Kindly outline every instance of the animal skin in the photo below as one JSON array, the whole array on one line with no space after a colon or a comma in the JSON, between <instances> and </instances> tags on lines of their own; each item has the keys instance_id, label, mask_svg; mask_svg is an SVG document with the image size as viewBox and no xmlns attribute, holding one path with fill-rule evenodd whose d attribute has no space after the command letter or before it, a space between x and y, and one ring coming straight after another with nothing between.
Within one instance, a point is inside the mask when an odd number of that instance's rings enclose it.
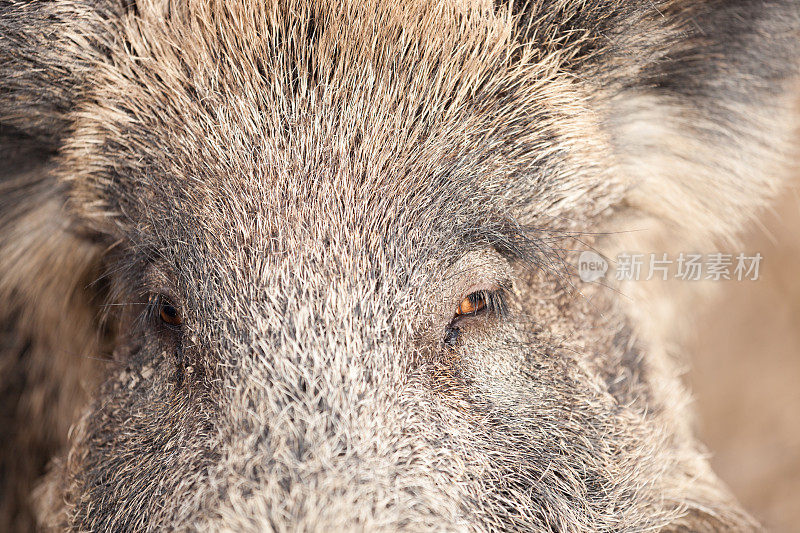
<instances>
[{"instance_id":1,"label":"animal skin","mask_svg":"<svg viewBox=\"0 0 800 533\"><path fill-rule=\"evenodd\" d=\"M685 359L679 340L689 315L691 284L582 283L575 274L576 251L592 248L610 257L619 250L704 250L737 234L779 190L794 154L800 37L800 2L787 0L534 0L529 2L330 0L0 0L0 530L161 531L747 531L759 528L711 471L706 451L693 435L690 395L681 382Z\"/></svg>"}]
</instances>

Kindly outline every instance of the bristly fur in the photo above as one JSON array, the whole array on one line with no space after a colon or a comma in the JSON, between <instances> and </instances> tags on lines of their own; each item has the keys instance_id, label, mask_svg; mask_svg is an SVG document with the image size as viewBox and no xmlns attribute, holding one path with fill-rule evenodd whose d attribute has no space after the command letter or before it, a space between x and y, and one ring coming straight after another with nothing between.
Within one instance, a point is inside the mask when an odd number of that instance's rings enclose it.
<instances>
[{"instance_id":1,"label":"bristly fur","mask_svg":"<svg viewBox=\"0 0 800 533\"><path fill-rule=\"evenodd\" d=\"M595 286L571 287L569 267L576 239L605 252L628 246L694 247L734 235L779 188L793 138L800 34L800 7L794 0L638 0L424 1L66 0L0 1L0 154L7 163L0 173L0 395L5 432L0 440L0 529L34 527L93 531L222 530L720 531L756 528L712 472L690 428L690 414L671 343L682 314L677 293L646 289ZM454 311L464 297L508 291L507 312L470 315L452 336ZM158 301L180 308L180 327L159 323Z\"/></svg>"}]
</instances>

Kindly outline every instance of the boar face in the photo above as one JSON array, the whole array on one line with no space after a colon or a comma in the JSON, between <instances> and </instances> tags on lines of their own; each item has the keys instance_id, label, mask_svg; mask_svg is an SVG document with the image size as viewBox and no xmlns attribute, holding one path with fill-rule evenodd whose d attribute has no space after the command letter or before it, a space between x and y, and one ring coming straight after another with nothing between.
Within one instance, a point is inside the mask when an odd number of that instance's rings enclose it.
<instances>
[{"instance_id":1,"label":"boar face","mask_svg":"<svg viewBox=\"0 0 800 533\"><path fill-rule=\"evenodd\" d=\"M77 359L101 359L89 370L48 376L51 388L82 380L89 393L72 400L80 416L34 499L42 524L84 530L531 530L544 531L747 528L753 526L708 468L702 448L691 435L676 365L654 325L614 287L579 283L571 271L578 245L612 249L622 220L656 222L648 238L697 243L734 229L774 187L770 168L788 138L789 121L774 119L790 74L798 9L775 2L754 22L751 5L735 6L599 2L505 6L453 4L188 2L184 5L148 1L129 6L68 2L5 7L2 30L15 53L2 56L9 72L62 62L62 76L32 68L8 82L0 104L18 147L20 135L37 143L38 170L10 172L4 187L30 206L25 211L0 203L9 229L38 220L27 259L57 282L24 284L11 274L19 264L0 260L0 286L9 310L54 299L65 306L56 329L39 319L29 336L44 346L75 344ZM48 25L56 48L45 52L37 28ZM740 56L767 27L772 32L746 60ZM782 65L758 63L769 52L786 54ZM2 249L23 247L7 229ZM29 97L56 88L50 101ZM12 336L24 321L8 317ZM67 278L73 288L52 289Z\"/></svg>"}]
</instances>

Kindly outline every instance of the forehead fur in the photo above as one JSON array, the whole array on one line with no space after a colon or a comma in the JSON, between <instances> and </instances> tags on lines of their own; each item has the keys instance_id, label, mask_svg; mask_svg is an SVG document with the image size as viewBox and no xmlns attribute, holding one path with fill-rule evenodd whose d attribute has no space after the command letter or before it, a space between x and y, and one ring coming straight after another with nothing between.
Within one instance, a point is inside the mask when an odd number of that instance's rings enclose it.
<instances>
[{"instance_id":1,"label":"forehead fur","mask_svg":"<svg viewBox=\"0 0 800 533\"><path fill-rule=\"evenodd\" d=\"M614 182L604 177L606 144L586 108L586 97L559 68L565 58L517 43L514 19L508 10L457 2L254 2L221 1L142 2L109 25L110 50L96 67L90 95L78 113L76 132L64 151L75 203L86 217L101 221L110 213L128 234L155 235L146 227L168 215L177 229L188 227L217 236L232 235L231 228L258 241L288 225L315 226L315 219L336 217L343 211L363 213L359 227L385 227L395 231L425 221L474 222L477 215L494 211L520 217L523 204L527 213L558 215L588 190L595 189L589 210L606 203ZM179 238L159 222L162 237Z\"/></svg>"}]
</instances>

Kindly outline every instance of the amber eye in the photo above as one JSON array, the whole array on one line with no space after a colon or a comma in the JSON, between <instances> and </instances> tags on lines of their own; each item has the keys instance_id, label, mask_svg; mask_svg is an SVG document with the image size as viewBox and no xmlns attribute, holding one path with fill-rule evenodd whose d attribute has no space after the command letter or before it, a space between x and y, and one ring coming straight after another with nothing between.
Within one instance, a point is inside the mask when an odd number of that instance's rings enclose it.
<instances>
[{"instance_id":1,"label":"amber eye","mask_svg":"<svg viewBox=\"0 0 800 533\"><path fill-rule=\"evenodd\" d=\"M160 317L164 323L173 326L177 326L181 324L182 320L178 309L168 301L162 300L159 306L159 311Z\"/></svg>"},{"instance_id":2,"label":"amber eye","mask_svg":"<svg viewBox=\"0 0 800 533\"><path fill-rule=\"evenodd\" d=\"M487 304L485 292L481 291L470 294L460 302L456 311L456 316L470 315L475 314L485 309Z\"/></svg>"}]
</instances>

